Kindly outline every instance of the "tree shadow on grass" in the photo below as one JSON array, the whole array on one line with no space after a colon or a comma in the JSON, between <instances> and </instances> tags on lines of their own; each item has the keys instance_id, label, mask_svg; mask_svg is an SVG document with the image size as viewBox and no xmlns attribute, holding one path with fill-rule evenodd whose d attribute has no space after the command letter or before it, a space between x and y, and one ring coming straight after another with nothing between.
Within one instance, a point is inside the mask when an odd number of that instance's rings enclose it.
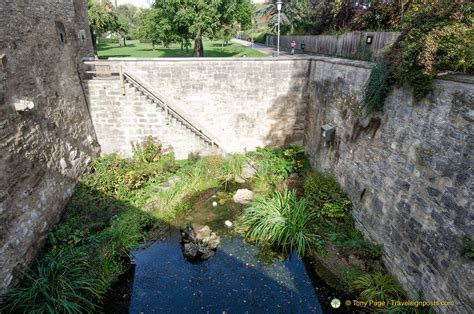
<instances>
[{"instance_id":1,"label":"tree shadow on grass","mask_svg":"<svg viewBox=\"0 0 474 314\"><path fill-rule=\"evenodd\" d=\"M115 49L126 48L134 48L137 46L134 44L128 44L125 47L118 44L113 44L115 45L109 44L98 44L97 46L98 52L103 51Z\"/></svg>"}]
</instances>

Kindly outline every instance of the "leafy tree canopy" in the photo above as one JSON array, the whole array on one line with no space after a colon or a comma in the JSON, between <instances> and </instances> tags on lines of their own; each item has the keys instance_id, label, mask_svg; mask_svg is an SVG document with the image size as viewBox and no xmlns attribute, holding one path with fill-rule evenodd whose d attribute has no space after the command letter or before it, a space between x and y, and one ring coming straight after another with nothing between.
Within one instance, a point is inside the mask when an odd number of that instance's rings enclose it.
<instances>
[{"instance_id":1,"label":"leafy tree canopy","mask_svg":"<svg viewBox=\"0 0 474 314\"><path fill-rule=\"evenodd\" d=\"M202 38L206 36L210 38L229 38L229 32L233 34L238 24L242 28L247 28L251 26L252 8L249 0L162 0L154 2L152 9L144 11L140 19L140 28L139 32L141 37L156 42L162 42L165 44L175 41L181 41L185 46L189 45L190 41L194 39L194 55L199 57L203 56L203 51Z\"/></svg>"},{"instance_id":2,"label":"leafy tree canopy","mask_svg":"<svg viewBox=\"0 0 474 314\"><path fill-rule=\"evenodd\" d=\"M119 25L118 18L116 14L113 6L110 0L88 0L88 19L92 37L93 41L94 49L96 52L96 40L97 36L109 31L118 31Z\"/></svg>"}]
</instances>

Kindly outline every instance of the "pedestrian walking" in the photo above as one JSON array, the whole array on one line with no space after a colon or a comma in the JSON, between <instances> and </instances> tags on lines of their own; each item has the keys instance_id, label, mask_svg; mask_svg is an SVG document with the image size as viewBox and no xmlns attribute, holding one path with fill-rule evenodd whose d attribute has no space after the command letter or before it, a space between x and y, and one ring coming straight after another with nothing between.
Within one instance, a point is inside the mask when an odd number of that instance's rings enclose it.
<instances>
[{"instance_id":1,"label":"pedestrian walking","mask_svg":"<svg viewBox=\"0 0 474 314\"><path fill-rule=\"evenodd\" d=\"M295 50L297 45L295 40L294 39L291 43L290 47L291 49L291 55L294 55L295 54Z\"/></svg>"},{"instance_id":2,"label":"pedestrian walking","mask_svg":"<svg viewBox=\"0 0 474 314\"><path fill-rule=\"evenodd\" d=\"M301 44L300 43L301 50L304 55L305 52L305 44L303 40Z\"/></svg>"}]
</instances>

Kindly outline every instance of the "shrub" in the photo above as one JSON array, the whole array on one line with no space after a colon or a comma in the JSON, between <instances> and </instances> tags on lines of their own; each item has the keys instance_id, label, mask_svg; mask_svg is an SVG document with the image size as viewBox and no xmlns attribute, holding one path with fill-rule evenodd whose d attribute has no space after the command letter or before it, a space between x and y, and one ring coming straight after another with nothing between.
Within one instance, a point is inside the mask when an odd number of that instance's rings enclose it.
<instances>
[{"instance_id":1,"label":"shrub","mask_svg":"<svg viewBox=\"0 0 474 314\"><path fill-rule=\"evenodd\" d=\"M400 286L389 274L385 274L379 271L371 274L362 275L354 281L356 288L361 290L360 297L363 300L387 301L395 299L399 299L403 296L403 292Z\"/></svg>"},{"instance_id":2,"label":"shrub","mask_svg":"<svg viewBox=\"0 0 474 314\"><path fill-rule=\"evenodd\" d=\"M101 283L98 279L91 276L92 270L86 259L85 255L77 252L69 251L65 251L58 255L49 255L36 264L34 268L26 272L22 281L28 285L26 285L8 290L2 299L1 312L14 313L18 312L25 313L75 313L94 312L96 307L91 300L95 298L99 297Z\"/></svg>"},{"instance_id":3,"label":"shrub","mask_svg":"<svg viewBox=\"0 0 474 314\"><path fill-rule=\"evenodd\" d=\"M326 218L342 218L346 216L351 203L346 197L337 181L332 176L319 172L315 172L305 177L304 186L305 194L311 206L317 209L320 215Z\"/></svg>"},{"instance_id":4,"label":"shrub","mask_svg":"<svg viewBox=\"0 0 474 314\"><path fill-rule=\"evenodd\" d=\"M309 163L308 163L304 153L304 149L300 146L292 145L285 149L281 148L271 148L267 147L263 148L257 148L256 152L249 153L249 156L256 162L258 171L257 175L263 178L269 179L270 181L274 181L270 177L274 176L280 180L287 178L289 174L296 172L301 172L306 171L309 167Z\"/></svg>"},{"instance_id":5,"label":"shrub","mask_svg":"<svg viewBox=\"0 0 474 314\"><path fill-rule=\"evenodd\" d=\"M154 162L158 161L162 152L162 146L160 142L152 137L153 136L149 136L141 143L133 144L133 159L137 161L148 163Z\"/></svg>"},{"instance_id":6,"label":"shrub","mask_svg":"<svg viewBox=\"0 0 474 314\"><path fill-rule=\"evenodd\" d=\"M403 32L396 42L389 56L390 70L390 76L399 84L407 83L414 87L414 95L417 100L423 98L431 91L433 78L442 71L459 71L472 73L474 69L474 57L472 53L474 45L474 19L472 13L474 9L474 4L469 2L463 3L454 1L449 3L441 0L436 0L421 5L412 5L407 12L402 26Z\"/></svg>"},{"instance_id":7,"label":"shrub","mask_svg":"<svg viewBox=\"0 0 474 314\"><path fill-rule=\"evenodd\" d=\"M474 259L474 241L467 237L466 236L463 240L463 249L464 247L463 255L468 258L470 259Z\"/></svg>"},{"instance_id":8,"label":"shrub","mask_svg":"<svg viewBox=\"0 0 474 314\"><path fill-rule=\"evenodd\" d=\"M260 243L268 243L282 247L284 252L291 252L295 249L301 257L315 244L316 237L311 228L311 223L315 215L310 212L305 199L298 199L294 190L290 191L285 189L283 193L276 191L269 199L259 198L255 199L248 208L246 208L241 220L242 224L248 227L246 236Z\"/></svg>"}]
</instances>

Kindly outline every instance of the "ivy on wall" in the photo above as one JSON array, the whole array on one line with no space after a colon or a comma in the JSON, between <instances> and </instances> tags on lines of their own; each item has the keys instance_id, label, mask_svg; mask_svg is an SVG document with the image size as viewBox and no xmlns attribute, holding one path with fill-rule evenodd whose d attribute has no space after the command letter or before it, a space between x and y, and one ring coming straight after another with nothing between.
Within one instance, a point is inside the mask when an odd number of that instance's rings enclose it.
<instances>
[{"instance_id":1,"label":"ivy on wall","mask_svg":"<svg viewBox=\"0 0 474 314\"><path fill-rule=\"evenodd\" d=\"M365 91L364 104L368 113L383 110L383 103L393 85L407 85L413 87L415 100L420 100L431 92L433 79L438 75L445 72L453 72L474 73L474 2L437 0L425 3L413 4L407 12L401 25L402 33L386 56L384 62L374 66Z\"/></svg>"}]
</instances>

